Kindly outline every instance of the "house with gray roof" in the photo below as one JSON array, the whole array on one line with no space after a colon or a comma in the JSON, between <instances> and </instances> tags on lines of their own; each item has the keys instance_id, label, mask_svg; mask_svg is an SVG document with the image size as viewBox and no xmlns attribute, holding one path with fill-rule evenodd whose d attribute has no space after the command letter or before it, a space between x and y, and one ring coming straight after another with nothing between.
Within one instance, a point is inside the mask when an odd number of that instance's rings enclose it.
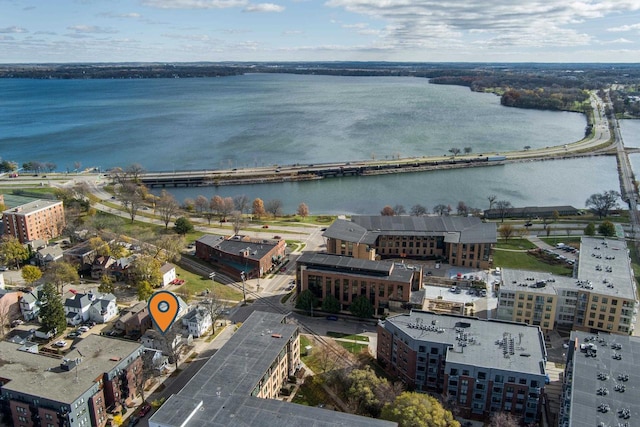
<instances>
[{"instance_id":1,"label":"house with gray roof","mask_svg":"<svg viewBox=\"0 0 640 427\"><path fill-rule=\"evenodd\" d=\"M92 303L89 309L89 320L98 323L104 323L108 322L117 316L118 312L116 296L108 292L102 294L98 293Z\"/></svg>"},{"instance_id":2,"label":"house with gray roof","mask_svg":"<svg viewBox=\"0 0 640 427\"><path fill-rule=\"evenodd\" d=\"M25 321L37 320L39 315L40 307L40 303L39 299L42 291L42 285L34 288L31 291L25 292L22 295L19 302L20 306L20 310Z\"/></svg>"},{"instance_id":3,"label":"house with gray roof","mask_svg":"<svg viewBox=\"0 0 640 427\"><path fill-rule=\"evenodd\" d=\"M65 297L65 300L63 305L68 325L75 326L89 320L89 310L96 297L97 296L90 291L86 293L69 292Z\"/></svg>"},{"instance_id":4,"label":"house with gray roof","mask_svg":"<svg viewBox=\"0 0 640 427\"><path fill-rule=\"evenodd\" d=\"M497 241L497 228L495 223L486 223L475 217L445 216L354 216L349 220L337 219L323 234L327 241L327 253L371 260L390 259L445 260L451 265L471 268L486 269L492 266L492 250Z\"/></svg>"}]
</instances>

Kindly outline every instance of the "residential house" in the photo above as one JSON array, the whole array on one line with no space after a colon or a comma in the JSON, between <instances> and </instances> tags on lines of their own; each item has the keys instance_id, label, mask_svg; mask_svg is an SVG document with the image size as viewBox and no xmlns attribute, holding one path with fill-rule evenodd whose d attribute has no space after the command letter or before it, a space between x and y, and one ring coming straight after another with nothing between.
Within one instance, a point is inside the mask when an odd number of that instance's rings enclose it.
<instances>
[{"instance_id":1,"label":"residential house","mask_svg":"<svg viewBox=\"0 0 640 427\"><path fill-rule=\"evenodd\" d=\"M142 301L126 309L122 310L119 318L114 325L116 329L124 332L126 336L138 338L147 330L152 327L152 320L149 314L147 303Z\"/></svg>"},{"instance_id":2,"label":"residential house","mask_svg":"<svg viewBox=\"0 0 640 427\"><path fill-rule=\"evenodd\" d=\"M212 325L212 319L208 310L201 307L195 307L182 317L182 323L183 325L193 337L197 338L203 335Z\"/></svg>"},{"instance_id":3,"label":"residential house","mask_svg":"<svg viewBox=\"0 0 640 427\"><path fill-rule=\"evenodd\" d=\"M137 256L133 255L132 256L119 258L115 262L110 265L110 274L113 275L116 281L122 281L127 282L131 277L131 272L130 268L132 264L135 260Z\"/></svg>"},{"instance_id":4,"label":"residential house","mask_svg":"<svg viewBox=\"0 0 640 427\"><path fill-rule=\"evenodd\" d=\"M70 292L65 296L64 309L68 325L75 326L89 320L89 310L96 296L90 290L89 293L82 293Z\"/></svg>"},{"instance_id":5,"label":"residential house","mask_svg":"<svg viewBox=\"0 0 640 427\"><path fill-rule=\"evenodd\" d=\"M175 265L169 263L165 263L160 267L160 272L162 276L161 283L161 287L167 286L176 279L176 270Z\"/></svg>"},{"instance_id":6,"label":"residential house","mask_svg":"<svg viewBox=\"0 0 640 427\"><path fill-rule=\"evenodd\" d=\"M64 252L62 248L58 245L51 245L37 250L34 255L34 264L40 267L44 267L49 263L58 261L63 259Z\"/></svg>"},{"instance_id":7,"label":"residential house","mask_svg":"<svg viewBox=\"0 0 640 427\"><path fill-rule=\"evenodd\" d=\"M98 256L94 261L91 267L91 275L92 279L97 280L101 279L105 275L109 275L111 266L116 263L116 259L110 256Z\"/></svg>"},{"instance_id":8,"label":"residential house","mask_svg":"<svg viewBox=\"0 0 640 427\"><path fill-rule=\"evenodd\" d=\"M117 316L118 312L116 297L110 293L106 293L102 294L97 294L89 309L89 319L94 322L99 323L104 323L108 322Z\"/></svg>"},{"instance_id":9,"label":"residential house","mask_svg":"<svg viewBox=\"0 0 640 427\"><path fill-rule=\"evenodd\" d=\"M162 354L162 351L151 349L145 349L143 356L143 362L145 366L150 367L155 373L160 374L164 372L167 368L169 364L168 357Z\"/></svg>"},{"instance_id":10,"label":"residential house","mask_svg":"<svg viewBox=\"0 0 640 427\"><path fill-rule=\"evenodd\" d=\"M63 260L80 267L77 269L81 272L90 272L93 261L96 255L96 250L90 247L90 241L85 241L70 248L63 251Z\"/></svg>"},{"instance_id":11,"label":"residential house","mask_svg":"<svg viewBox=\"0 0 640 427\"><path fill-rule=\"evenodd\" d=\"M0 324L0 336L4 336L4 327L10 325L12 321L18 319L20 316L20 306L19 302L22 292L10 292L0 289L0 322L5 322L5 324Z\"/></svg>"},{"instance_id":12,"label":"residential house","mask_svg":"<svg viewBox=\"0 0 640 427\"><path fill-rule=\"evenodd\" d=\"M175 363L174 359L174 355L178 354L182 346L191 342L192 336L185 337L180 333L171 334L171 333L162 334L154 329L148 329L140 338L141 344L147 349L160 351L161 353L169 358L169 363Z\"/></svg>"},{"instance_id":13,"label":"residential house","mask_svg":"<svg viewBox=\"0 0 640 427\"><path fill-rule=\"evenodd\" d=\"M20 310L25 321L37 320L39 315L40 307L40 303L39 299L42 291L42 286L38 286L30 291L23 293L20 299Z\"/></svg>"}]
</instances>

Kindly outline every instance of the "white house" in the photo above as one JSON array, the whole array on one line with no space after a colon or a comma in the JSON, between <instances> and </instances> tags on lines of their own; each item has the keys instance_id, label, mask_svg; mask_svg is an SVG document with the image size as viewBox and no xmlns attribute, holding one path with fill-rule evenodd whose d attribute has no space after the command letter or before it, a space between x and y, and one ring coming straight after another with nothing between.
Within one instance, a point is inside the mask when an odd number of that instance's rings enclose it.
<instances>
[{"instance_id":1,"label":"white house","mask_svg":"<svg viewBox=\"0 0 640 427\"><path fill-rule=\"evenodd\" d=\"M36 288L29 292L25 292L20 300L20 309L23 317L25 321L37 320L39 315L40 307L40 303L39 298L42 287L40 286Z\"/></svg>"},{"instance_id":2,"label":"white house","mask_svg":"<svg viewBox=\"0 0 640 427\"><path fill-rule=\"evenodd\" d=\"M64 309L68 325L74 326L89 320L89 310L92 304L95 300L95 296L91 291L87 294L81 293L71 293L67 295L64 304Z\"/></svg>"},{"instance_id":3,"label":"white house","mask_svg":"<svg viewBox=\"0 0 640 427\"><path fill-rule=\"evenodd\" d=\"M103 294L97 294L96 299L92 303L89 309L89 319L97 323L106 323L115 317L118 313L115 295L108 293Z\"/></svg>"},{"instance_id":4,"label":"white house","mask_svg":"<svg viewBox=\"0 0 640 427\"><path fill-rule=\"evenodd\" d=\"M176 270L174 265L170 263L166 263L160 267L160 272L162 276L162 281L161 286L163 287L167 286L176 279Z\"/></svg>"},{"instance_id":5,"label":"white house","mask_svg":"<svg viewBox=\"0 0 640 427\"><path fill-rule=\"evenodd\" d=\"M147 349L160 351L163 355L172 357L175 352L171 350L176 350L186 343L183 341L185 341L179 333L174 335L168 334L164 336L154 329L149 329L140 338L142 345ZM171 339L171 341L167 340Z\"/></svg>"},{"instance_id":6,"label":"white house","mask_svg":"<svg viewBox=\"0 0 640 427\"><path fill-rule=\"evenodd\" d=\"M212 325L212 321L211 317L206 309L198 307L196 307L183 316L182 321L183 326L188 330L189 334L196 338L202 336Z\"/></svg>"}]
</instances>

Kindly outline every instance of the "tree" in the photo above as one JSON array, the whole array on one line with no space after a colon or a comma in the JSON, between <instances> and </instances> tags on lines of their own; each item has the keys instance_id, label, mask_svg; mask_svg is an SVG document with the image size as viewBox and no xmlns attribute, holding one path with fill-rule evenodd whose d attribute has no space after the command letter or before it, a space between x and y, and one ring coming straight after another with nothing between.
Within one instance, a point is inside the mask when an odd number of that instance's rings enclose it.
<instances>
[{"instance_id":1,"label":"tree","mask_svg":"<svg viewBox=\"0 0 640 427\"><path fill-rule=\"evenodd\" d=\"M308 310L311 316L312 315L314 307L317 307L318 303L318 299L310 290L306 289L307 290L302 291L298 297L296 303L296 308L302 310Z\"/></svg>"},{"instance_id":2,"label":"tree","mask_svg":"<svg viewBox=\"0 0 640 427\"><path fill-rule=\"evenodd\" d=\"M194 226L193 225L189 219L185 217L181 217L177 219L176 220L174 224L174 229L178 234L183 235L184 235L193 231L194 230Z\"/></svg>"},{"instance_id":3,"label":"tree","mask_svg":"<svg viewBox=\"0 0 640 427\"><path fill-rule=\"evenodd\" d=\"M493 194L494 195L489 195L487 198L489 202L489 209L490 211L493 207L494 202L495 203L497 199L497 195Z\"/></svg>"},{"instance_id":4,"label":"tree","mask_svg":"<svg viewBox=\"0 0 640 427\"><path fill-rule=\"evenodd\" d=\"M341 305L339 301L336 297L331 294L328 294L324 299L322 302L322 310L326 312L333 313L337 313L341 310Z\"/></svg>"},{"instance_id":5,"label":"tree","mask_svg":"<svg viewBox=\"0 0 640 427\"><path fill-rule=\"evenodd\" d=\"M235 209L243 214L248 211L250 204L249 198L245 195L238 195L233 198Z\"/></svg>"},{"instance_id":6,"label":"tree","mask_svg":"<svg viewBox=\"0 0 640 427\"><path fill-rule=\"evenodd\" d=\"M527 151L531 149L531 146L529 145L527 145L523 147L525 151Z\"/></svg>"},{"instance_id":7,"label":"tree","mask_svg":"<svg viewBox=\"0 0 640 427\"><path fill-rule=\"evenodd\" d=\"M142 365L141 372L137 375L134 376L135 388L139 393L143 403L146 399L145 394L145 386L148 380L158 375L158 373L155 368L153 364L153 355L156 351L148 350L143 353L142 358Z\"/></svg>"},{"instance_id":8,"label":"tree","mask_svg":"<svg viewBox=\"0 0 640 427\"><path fill-rule=\"evenodd\" d=\"M46 283L43 287L40 299L41 308L39 313L42 326L48 331L56 329L55 330L57 334L62 333L66 327L66 320L63 303L58 292L52 283Z\"/></svg>"},{"instance_id":9,"label":"tree","mask_svg":"<svg viewBox=\"0 0 640 427\"><path fill-rule=\"evenodd\" d=\"M124 209L129 215L131 219L133 223L139 209L142 207L146 193L146 187L143 191L143 186L141 186L131 182L126 182L120 186L118 194Z\"/></svg>"},{"instance_id":10,"label":"tree","mask_svg":"<svg viewBox=\"0 0 640 427\"><path fill-rule=\"evenodd\" d=\"M301 216L302 218L306 218L309 214L309 210L308 206L304 203L300 203L297 210L297 215Z\"/></svg>"},{"instance_id":11,"label":"tree","mask_svg":"<svg viewBox=\"0 0 640 427\"><path fill-rule=\"evenodd\" d=\"M451 412L444 409L437 399L426 394L413 392L404 392L397 397L393 402L384 406L380 418L390 421L398 422L399 427L460 427L460 423L455 420Z\"/></svg>"},{"instance_id":12,"label":"tree","mask_svg":"<svg viewBox=\"0 0 640 427\"><path fill-rule=\"evenodd\" d=\"M435 206L434 205L433 212L441 216L445 214L448 210L448 208L446 205L442 204L439 204Z\"/></svg>"},{"instance_id":13,"label":"tree","mask_svg":"<svg viewBox=\"0 0 640 427\"><path fill-rule=\"evenodd\" d=\"M165 229L168 229L168 225L172 219L177 213L179 210L179 205L172 194L165 191L167 190L162 190L160 197L156 201L156 211L159 215L162 221L165 225Z\"/></svg>"},{"instance_id":14,"label":"tree","mask_svg":"<svg viewBox=\"0 0 640 427\"><path fill-rule=\"evenodd\" d=\"M260 198L255 198L252 204L252 214L259 219L266 214L264 203Z\"/></svg>"},{"instance_id":15,"label":"tree","mask_svg":"<svg viewBox=\"0 0 640 427\"><path fill-rule=\"evenodd\" d=\"M140 176L146 171L141 165L137 163L133 163L125 168L125 179L129 181L137 184L140 180Z\"/></svg>"},{"instance_id":16,"label":"tree","mask_svg":"<svg viewBox=\"0 0 640 427\"><path fill-rule=\"evenodd\" d=\"M362 318L370 318L373 316L374 310L372 305L368 298L363 295L361 295L351 302L350 309L351 313L356 316Z\"/></svg>"},{"instance_id":17,"label":"tree","mask_svg":"<svg viewBox=\"0 0 640 427\"><path fill-rule=\"evenodd\" d=\"M591 209L601 218L606 217L611 209L617 208L617 200L621 197L619 193L613 190L602 193L596 193L591 195L585 202L585 206Z\"/></svg>"},{"instance_id":18,"label":"tree","mask_svg":"<svg viewBox=\"0 0 640 427\"><path fill-rule=\"evenodd\" d=\"M513 226L510 224L503 224L498 228L498 232L502 239L503 238L506 242L510 238L515 234L515 230Z\"/></svg>"},{"instance_id":19,"label":"tree","mask_svg":"<svg viewBox=\"0 0 640 427\"><path fill-rule=\"evenodd\" d=\"M464 147L464 153L466 154L470 154L472 151L473 150L472 147L468 146L466 147Z\"/></svg>"},{"instance_id":20,"label":"tree","mask_svg":"<svg viewBox=\"0 0 640 427\"><path fill-rule=\"evenodd\" d=\"M215 333L216 322L221 315L224 308L224 303L218 296L214 288L214 291L207 294L207 298L198 304L205 310L207 314L211 319L212 329L211 335L214 335Z\"/></svg>"},{"instance_id":21,"label":"tree","mask_svg":"<svg viewBox=\"0 0 640 427\"><path fill-rule=\"evenodd\" d=\"M462 150L458 149L460 148L454 147L448 150L451 154L452 152L453 157L457 156L460 152Z\"/></svg>"},{"instance_id":22,"label":"tree","mask_svg":"<svg viewBox=\"0 0 640 427\"><path fill-rule=\"evenodd\" d=\"M162 282L162 276L160 271L161 263L160 261L148 255L144 255L136 258L131 264L130 269L134 284L139 284L145 281L149 283L153 287L159 287ZM139 298L145 300L148 298Z\"/></svg>"},{"instance_id":23,"label":"tree","mask_svg":"<svg viewBox=\"0 0 640 427\"><path fill-rule=\"evenodd\" d=\"M380 213L383 216L393 216L395 215L395 211L394 210L390 205L385 205L387 206L384 206Z\"/></svg>"},{"instance_id":24,"label":"tree","mask_svg":"<svg viewBox=\"0 0 640 427\"><path fill-rule=\"evenodd\" d=\"M278 199L270 199L265 205L265 210L269 213L275 218L281 214L282 205L282 201Z\"/></svg>"},{"instance_id":25,"label":"tree","mask_svg":"<svg viewBox=\"0 0 640 427\"><path fill-rule=\"evenodd\" d=\"M375 417L379 415L381 407L381 403L375 390L388 380L378 377L372 369L368 366L364 369L355 369L351 371L347 377L349 403L356 413L363 414L368 414Z\"/></svg>"},{"instance_id":26,"label":"tree","mask_svg":"<svg viewBox=\"0 0 640 427\"><path fill-rule=\"evenodd\" d=\"M468 213L469 209L464 201L459 201L457 207L457 214L466 216Z\"/></svg>"},{"instance_id":27,"label":"tree","mask_svg":"<svg viewBox=\"0 0 640 427\"><path fill-rule=\"evenodd\" d=\"M504 222L504 219L507 214L509 210L512 206L510 202L505 200L500 200L495 203L496 205L496 209L498 210L500 218L501 218L501 222Z\"/></svg>"},{"instance_id":28,"label":"tree","mask_svg":"<svg viewBox=\"0 0 640 427\"><path fill-rule=\"evenodd\" d=\"M406 215L406 210L404 206L400 204L396 204L393 208L395 215Z\"/></svg>"},{"instance_id":29,"label":"tree","mask_svg":"<svg viewBox=\"0 0 640 427\"><path fill-rule=\"evenodd\" d=\"M113 292L114 288L114 283L112 277L107 274L104 274L100 279L100 284L98 288L99 291L103 293L109 293Z\"/></svg>"},{"instance_id":30,"label":"tree","mask_svg":"<svg viewBox=\"0 0 640 427\"><path fill-rule=\"evenodd\" d=\"M427 214L428 212L427 208L420 204L415 204L417 205L412 206L410 210L410 215L415 216L423 216Z\"/></svg>"},{"instance_id":31,"label":"tree","mask_svg":"<svg viewBox=\"0 0 640 427\"><path fill-rule=\"evenodd\" d=\"M211 199L210 204L210 209L214 214L219 215L220 215L221 211L222 211L224 202L223 198L219 195L216 195Z\"/></svg>"},{"instance_id":32,"label":"tree","mask_svg":"<svg viewBox=\"0 0 640 427\"><path fill-rule=\"evenodd\" d=\"M209 200L204 196L200 195L196 198L195 202L195 206L196 212L201 213L205 211L209 208Z\"/></svg>"},{"instance_id":33,"label":"tree","mask_svg":"<svg viewBox=\"0 0 640 427\"><path fill-rule=\"evenodd\" d=\"M519 421L515 416L510 413L504 412L498 412L493 414L491 418L490 427L517 427L520 425Z\"/></svg>"},{"instance_id":34,"label":"tree","mask_svg":"<svg viewBox=\"0 0 640 427\"><path fill-rule=\"evenodd\" d=\"M239 211L234 211L231 215L233 228L234 232L234 235L238 235L243 227L246 226L245 220L241 212Z\"/></svg>"},{"instance_id":35,"label":"tree","mask_svg":"<svg viewBox=\"0 0 640 427\"><path fill-rule=\"evenodd\" d=\"M153 286L147 280L143 280L138 282L136 286L138 299L141 301L147 301L151 296L154 292Z\"/></svg>"},{"instance_id":36,"label":"tree","mask_svg":"<svg viewBox=\"0 0 640 427\"><path fill-rule=\"evenodd\" d=\"M615 227L613 223L609 221L605 221L599 225L598 229L598 233L606 237L610 237L615 236L616 232L615 231Z\"/></svg>"},{"instance_id":37,"label":"tree","mask_svg":"<svg viewBox=\"0 0 640 427\"><path fill-rule=\"evenodd\" d=\"M21 276L28 285L31 285L42 277L42 271L38 267L27 265L22 268Z\"/></svg>"},{"instance_id":38,"label":"tree","mask_svg":"<svg viewBox=\"0 0 640 427\"><path fill-rule=\"evenodd\" d=\"M21 263L29 258L29 252L21 242L16 238L9 235L4 235L0 241L0 257L5 264L14 264L19 269Z\"/></svg>"},{"instance_id":39,"label":"tree","mask_svg":"<svg viewBox=\"0 0 640 427\"><path fill-rule=\"evenodd\" d=\"M90 260L92 263L97 257L104 256L109 256L111 253L110 247L101 237L97 236L89 239L89 248L93 253Z\"/></svg>"},{"instance_id":40,"label":"tree","mask_svg":"<svg viewBox=\"0 0 640 427\"><path fill-rule=\"evenodd\" d=\"M75 267L67 261L59 261L50 264L44 274L46 280L55 286L58 293L62 295L63 285L68 284L79 282L79 276Z\"/></svg>"},{"instance_id":41,"label":"tree","mask_svg":"<svg viewBox=\"0 0 640 427\"><path fill-rule=\"evenodd\" d=\"M584 234L588 236L594 236L596 232L596 229L594 224L593 223L589 223L585 228L584 230Z\"/></svg>"}]
</instances>

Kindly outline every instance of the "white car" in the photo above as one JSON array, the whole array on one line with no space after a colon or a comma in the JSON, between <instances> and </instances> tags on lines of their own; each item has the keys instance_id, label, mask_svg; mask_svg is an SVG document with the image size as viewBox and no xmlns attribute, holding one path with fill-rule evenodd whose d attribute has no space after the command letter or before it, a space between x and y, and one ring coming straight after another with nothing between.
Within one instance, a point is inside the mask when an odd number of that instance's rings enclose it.
<instances>
[{"instance_id":1,"label":"white car","mask_svg":"<svg viewBox=\"0 0 640 427\"><path fill-rule=\"evenodd\" d=\"M54 346L59 347L65 347L67 344L67 342L63 340L59 340L54 343Z\"/></svg>"},{"instance_id":2,"label":"white car","mask_svg":"<svg viewBox=\"0 0 640 427\"><path fill-rule=\"evenodd\" d=\"M82 326L77 329L78 332L84 333L88 331L89 331L89 327L85 326Z\"/></svg>"}]
</instances>

